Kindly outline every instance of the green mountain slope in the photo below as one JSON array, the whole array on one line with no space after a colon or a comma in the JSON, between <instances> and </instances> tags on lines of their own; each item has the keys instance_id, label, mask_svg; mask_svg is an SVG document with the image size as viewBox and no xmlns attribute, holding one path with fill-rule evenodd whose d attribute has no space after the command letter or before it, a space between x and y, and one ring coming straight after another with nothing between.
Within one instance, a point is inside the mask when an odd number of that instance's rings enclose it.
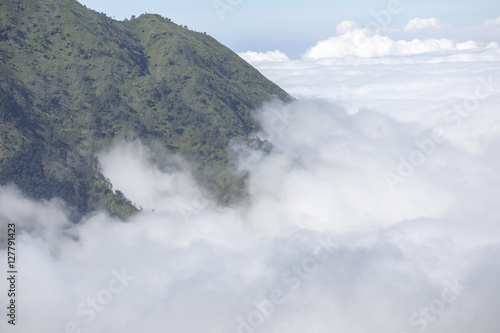
<instances>
[{"instance_id":1,"label":"green mountain slope","mask_svg":"<svg viewBox=\"0 0 500 333\"><path fill-rule=\"evenodd\" d=\"M119 22L88 9L73 0L0 0L0 184L14 183L31 197L41 199L60 197L74 207L75 218L99 208L105 208L113 215L127 217L137 210L118 192L113 192L111 184L101 175L95 153L118 138L139 138L146 144L158 143L169 151L181 153L194 163L198 179L223 202L229 202L241 189L242 180L228 173L227 146L231 138L245 138L257 127L248 112L273 96L290 101L290 96L231 51L206 34L191 31L157 15L143 15L136 19Z\"/></svg>"}]
</instances>

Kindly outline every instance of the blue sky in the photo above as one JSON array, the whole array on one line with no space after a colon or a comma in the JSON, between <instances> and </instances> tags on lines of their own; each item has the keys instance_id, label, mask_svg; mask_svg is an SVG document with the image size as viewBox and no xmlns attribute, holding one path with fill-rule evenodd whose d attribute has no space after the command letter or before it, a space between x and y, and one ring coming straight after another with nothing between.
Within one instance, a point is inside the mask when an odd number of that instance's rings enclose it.
<instances>
[{"instance_id":1,"label":"blue sky","mask_svg":"<svg viewBox=\"0 0 500 333\"><path fill-rule=\"evenodd\" d=\"M272 1L264 0L193 0L189 1L155 0L134 1L130 0L81 0L80 2L95 10L104 12L117 20L147 12L160 14L170 18L175 22L199 31L205 31L235 51L240 52L250 50L263 52L278 49L294 58L298 57L318 41L334 35L336 25L345 20L354 20L363 27L375 18L373 14L387 13L392 1L398 9L398 14L391 14L387 27L401 29L414 17L428 18L434 17L457 28L480 25L485 21L500 16L500 0L481 0L472 2L468 0L394 0L370 1L366 0L352 1L310 0L311 1L283 0Z\"/></svg>"}]
</instances>

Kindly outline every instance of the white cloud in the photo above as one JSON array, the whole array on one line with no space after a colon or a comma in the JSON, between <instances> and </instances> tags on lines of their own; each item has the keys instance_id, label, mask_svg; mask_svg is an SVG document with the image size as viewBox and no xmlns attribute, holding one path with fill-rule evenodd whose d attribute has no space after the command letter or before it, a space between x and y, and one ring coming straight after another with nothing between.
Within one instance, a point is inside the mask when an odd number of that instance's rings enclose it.
<instances>
[{"instance_id":1,"label":"white cloud","mask_svg":"<svg viewBox=\"0 0 500 333\"><path fill-rule=\"evenodd\" d=\"M405 26L404 31L414 31L431 28L436 29L440 29L446 26L445 24L440 21L436 18L414 18Z\"/></svg>"},{"instance_id":2,"label":"white cloud","mask_svg":"<svg viewBox=\"0 0 500 333\"><path fill-rule=\"evenodd\" d=\"M348 32L350 32L356 30L361 29L361 26L359 25L354 21L343 21L336 26L336 31L337 35L342 35Z\"/></svg>"},{"instance_id":3,"label":"white cloud","mask_svg":"<svg viewBox=\"0 0 500 333\"><path fill-rule=\"evenodd\" d=\"M500 17L499 17L495 19L488 20L483 24L486 26L496 25L500 24Z\"/></svg>"},{"instance_id":4,"label":"white cloud","mask_svg":"<svg viewBox=\"0 0 500 333\"><path fill-rule=\"evenodd\" d=\"M313 47L308 50L304 55L304 59L314 60L328 58L339 58L347 56L353 56L367 58L390 56L404 56L469 49L479 48L479 46L475 41L470 41L459 43L444 38L438 39L414 39L409 41L405 40L394 40L387 36L376 33L375 34L365 29L357 29L359 30L348 31L342 35L331 37L325 40L320 41Z\"/></svg>"},{"instance_id":5,"label":"white cloud","mask_svg":"<svg viewBox=\"0 0 500 333\"><path fill-rule=\"evenodd\" d=\"M245 52L238 53L238 55L248 62L261 62L265 61L272 62L278 62L289 61L289 59L287 55L280 51L276 50L274 51L269 51L264 53L260 52L249 51Z\"/></svg>"},{"instance_id":6,"label":"white cloud","mask_svg":"<svg viewBox=\"0 0 500 333\"><path fill-rule=\"evenodd\" d=\"M138 140L131 143L120 142L116 143L112 150L101 153L99 157L104 173L110 175L110 179L115 188L123 192L132 202L139 203L142 208L149 211L153 210L157 212L172 209L184 202L191 201L198 197L202 200L210 200L199 189L189 172L189 164L179 156L171 156L167 165L162 166L162 172L150 161L155 160L153 151L142 145ZM123 163L127 163L127 168L123 168ZM176 172L183 169L187 172Z\"/></svg>"},{"instance_id":7,"label":"white cloud","mask_svg":"<svg viewBox=\"0 0 500 333\"><path fill-rule=\"evenodd\" d=\"M406 56L435 53L449 53L459 50L470 50L474 49L483 50L485 45L490 44L485 48L492 48L494 44L490 41L486 42L481 38L481 42L461 39L457 41L450 38L450 32L440 38L436 32L426 28L440 29L447 26L435 18L425 19L417 18L410 21L403 32L387 29L363 29L355 21L344 21L337 25L337 35L320 41L305 52L303 59L312 60L347 57L351 56L365 58L370 58L392 56ZM494 32L490 31L479 32L475 32L482 37L494 38ZM415 38L414 32L418 32L419 38ZM435 37L428 37L425 33L429 33ZM390 36L398 36L397 39Z\"/></svg>"}]
</instances>

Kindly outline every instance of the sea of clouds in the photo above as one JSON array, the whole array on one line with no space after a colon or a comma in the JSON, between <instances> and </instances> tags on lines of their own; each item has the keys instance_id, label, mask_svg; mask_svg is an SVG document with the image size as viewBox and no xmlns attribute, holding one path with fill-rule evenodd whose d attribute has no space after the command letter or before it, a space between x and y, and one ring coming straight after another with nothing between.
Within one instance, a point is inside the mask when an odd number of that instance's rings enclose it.
<instances>
[{"instance_id":1,"label":"sea of clouds","mask_svg":"<svg viewBox=\"0 0 500 333\"><path fill-rule=\"evenodd\" d=\"M144 332L311 333L418 332L491 333L500 331L500 201L500 50L497 39L456 42L449 38L404 39L405 34L451 28L434 19L412 20L404 31L369 30L347 20L337 26L337 35L317 43L295 61L279 50L267 53L245 52L241 56L298 99L288 105L274 100L254 112L263 129L253 136L272 141L273 150L259 151L234 143L230 148L236 158L236 172L248 173L248 198L230 207L220 207L196 182L179 156L161 156L138 141L118 143L98 156L104 173L119 190L144 210L125 224L99 211L77 224L70 223L63 200L37 202L26 198L13 186L0 186L0 222L17 224L18 286L18 316L15 330L7 324L6 315L0 322L1 332ZM475 29L483 36L500 36L500 18ZM6 237L2 230L0 258L7 258ZM0 291L8 290L6 279L1 280ZM6 309L6 297L0 297L1 307Z\"/></svg>"}]
</instances>

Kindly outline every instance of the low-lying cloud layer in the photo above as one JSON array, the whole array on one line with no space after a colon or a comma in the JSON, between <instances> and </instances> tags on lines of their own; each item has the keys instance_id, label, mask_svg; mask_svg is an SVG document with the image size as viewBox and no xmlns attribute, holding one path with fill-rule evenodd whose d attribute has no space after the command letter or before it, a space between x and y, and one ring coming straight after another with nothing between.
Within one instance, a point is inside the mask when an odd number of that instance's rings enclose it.
<instances>
[{"instance_id":1,"label":"low-lying cloud layer","mask_svg":"<svg viewBox=\"0 0 500 333\"><path fill-rule=\"evenodd\" d=\"M0 221L18 224L19 308L17 332L236 332L240 333L357 332L497 332L499 328L500 224L500 182L498 149L500 144L500 57L496 46L486 47L466 51L454 48L423 54L386 55L372 58L346 54L337 58L291 60L279 51L251 60L265 74L300 99L287 105L272 101L254 113L264 129L254 135L273 142L273 151L266 153L233 144L239 170L248 172L248 200L233 207L219 207L195 182L179 156L159 156L139 142L120 142L99 156L104 173L127 197L144 209L128 223L121 223L101 212L87 217L77 225L69 222L63 201L37 202L24 198L14 186L0 187ZM346 34L356 31L355 24L345 24L338 29ZM5 239L1 237L0 257L6 258ZM3 332L9 328L4 317L0 324ZM0 285L1 290L8 290L5 279Z\"/></svg>"}]
</instances>

